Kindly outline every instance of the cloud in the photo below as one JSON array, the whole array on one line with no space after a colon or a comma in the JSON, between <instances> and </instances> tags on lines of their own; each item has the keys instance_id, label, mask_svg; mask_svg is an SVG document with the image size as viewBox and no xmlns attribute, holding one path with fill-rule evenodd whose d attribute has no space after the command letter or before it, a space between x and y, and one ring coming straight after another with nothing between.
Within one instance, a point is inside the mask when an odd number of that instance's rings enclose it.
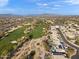
<instances>
[{"instance_id":1,"label":"cloud","mask_svg":"<svg viewBox=\"0 0 79 59\"><path fill-rule=\"evenodd\" d=\"M39 6L45 7L49 5L46 3L37 3L38 7Z\"/></svg>"},{"instance_id":2,"label":"cloud","mask_svg":"<svg viewBox=\"0 0 79 59\"><path fill-rule=\"evenodd\" d=\"M67 0L64 2L76 5L79 5L79 0Z\"/></svg>"},{"instance_id":3,"label":"cloud","mask_svg":"<svg viewBox=\"0 0 79 59\"><path fill-rule=\"evenodd\" d=\"M31 3L39 2L41 0L25 0L26 2Z\"/></svg>"},{"instance_id":4,"label":"cloud","mask_svg":"<svg viewBox=\"0 0 79 59\"><path fill-rule=\"evenodd\" d=\"M0 7L3 7L7 5L8 4L8 0L0 0Z\"/></svg>"}]
</instances>

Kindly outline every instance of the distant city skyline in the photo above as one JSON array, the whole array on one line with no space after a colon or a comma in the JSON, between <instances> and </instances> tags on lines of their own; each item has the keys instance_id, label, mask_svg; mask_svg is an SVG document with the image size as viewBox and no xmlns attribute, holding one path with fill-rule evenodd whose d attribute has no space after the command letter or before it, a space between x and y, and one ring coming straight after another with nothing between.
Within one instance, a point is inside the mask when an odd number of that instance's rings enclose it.
<instances>
[{"instance_id":1,"label":"distant city skyline","mask_svg":"<svg viewBox=\"0 0 79 59\"><path fill-rule=\"evenodd\" d=\"M0 0L0 14L12 14L25 15L38 14L54 14L67 15L79 15L79 0Z\"/></svg>"}]
</instances>

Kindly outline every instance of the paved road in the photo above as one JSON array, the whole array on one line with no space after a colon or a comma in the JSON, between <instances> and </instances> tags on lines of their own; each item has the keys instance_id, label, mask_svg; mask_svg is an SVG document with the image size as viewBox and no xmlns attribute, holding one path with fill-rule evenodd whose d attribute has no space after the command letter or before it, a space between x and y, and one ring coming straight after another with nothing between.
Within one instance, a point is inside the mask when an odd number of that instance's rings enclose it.
<instances>
[{"instance_id":1,"label":"paved road","mask_svg":"<svg viewBox=\"0 0 79 59\"><path fill-rule=\"evenodd\" d=\"M57 29L60 33L62 37L64 42L68 44L70 46L76 49L77 50L79 50L79 46L75 44L74 44L67 40L67 38L60 28L57 28Z\"/></svg>"},{"instance_id":2,"label":"paved road","mask_svg":"<svg viewBox=\"0 0 79 59\"><path fill-rule=\"evenodd\" d=\"M58 39L59 35L57 29L56 30L55 26L51 26L51 30L52 34L51 35L51 39L55 39L53 41L55 44L60 43L60 39ZM52 53L52 59L69 59L64 57L66 56L62 55L64 54L58 53Z\"/></svg>"},{"instance_id":3,"label":"paved road","mask_svg":"<svg viewBox=\"0 0 79 59\"><path fill-rule=\"evenodd\" d=\"M64 42L68 44L68 45L76 50L76 54L71 57L71 59L79 59L79 46L70 42L71 41L68 41L66 36L59 27L58 29L57 27L57 29L60 33L62 37Z\"/></svg>"}]
</instances>

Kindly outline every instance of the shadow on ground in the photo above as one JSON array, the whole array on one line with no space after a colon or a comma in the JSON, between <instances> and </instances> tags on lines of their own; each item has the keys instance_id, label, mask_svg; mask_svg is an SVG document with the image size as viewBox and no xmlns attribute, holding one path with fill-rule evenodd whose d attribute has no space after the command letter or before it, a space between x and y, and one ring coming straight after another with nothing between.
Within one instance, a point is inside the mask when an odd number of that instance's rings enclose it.
<instances>
[{"instance_id":1,"label":"shadow on ground","mask_svg":"<svg viewBox=\"0 0 79 59\"><path fill-rule=\"evenodd\" d=\"M71 58L72 59L79 59L79 53L78 50L75 56L74 54Z\"/></svg>"}]
</instances>

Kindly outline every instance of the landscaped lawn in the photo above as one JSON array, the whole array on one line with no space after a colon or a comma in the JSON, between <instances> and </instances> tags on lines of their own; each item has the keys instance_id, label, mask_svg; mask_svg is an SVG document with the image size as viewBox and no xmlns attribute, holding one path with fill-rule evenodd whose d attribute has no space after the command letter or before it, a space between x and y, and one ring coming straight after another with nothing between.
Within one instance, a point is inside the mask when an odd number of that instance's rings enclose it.
<instances>
[{"instance_id":1,"label":"landscaped lawn","mask_svg":"<svg viewBox=\"0 0 79 59\"><path fill-rule=\"evenodd\" d=\"M16 41L22 37L23 36L25 36L24 31L26 28L26 26L23 27L16 30L11 33L10 32L8 36L3 38L4 39L0 39L0 57L1 55L4 56L16 48L17 45L15 44L11 44L11 41ZM26 33L26 36L32 35L33 35L33 38L38 38L42 37L45 33L43 32L43 28L47 27L46 26L44 23L40 23L38 24L33 28L35 29L31 29L33 30L29 32L28 35Z\"/></svg>"},{"instance_id":2,"label":"landscaped lawn","mask_svg":"<svg viewBox=\"0 0 79 59\"><path fill-rule=\"evenodd\" d=\"M34 39L35 38L38 38L43 36L44 35L43 28L45 28L45 25L42 23L38 24L37 24L34 29L30 32L29 33L28 35L32 35Z\"/></svg>"},{"instance_id":3,"label":"landscaped lawn","mask_svg":"<svg viewBox=\"0 0 79 59\"><path fill-rule=\"evenodd\" d=\"M0 39L1 40L0 43L0 55L5 55L9 52L15 48L13 47L17 47L16 46L15 44L11 44L10 42L15 40L18 41L16 40L20 38L25 35L24 34L25 27L21 27L23 28L20 28L11 33L8 33L10 34L6 37L2 39Z\"/></svg>"}]
</instances>

